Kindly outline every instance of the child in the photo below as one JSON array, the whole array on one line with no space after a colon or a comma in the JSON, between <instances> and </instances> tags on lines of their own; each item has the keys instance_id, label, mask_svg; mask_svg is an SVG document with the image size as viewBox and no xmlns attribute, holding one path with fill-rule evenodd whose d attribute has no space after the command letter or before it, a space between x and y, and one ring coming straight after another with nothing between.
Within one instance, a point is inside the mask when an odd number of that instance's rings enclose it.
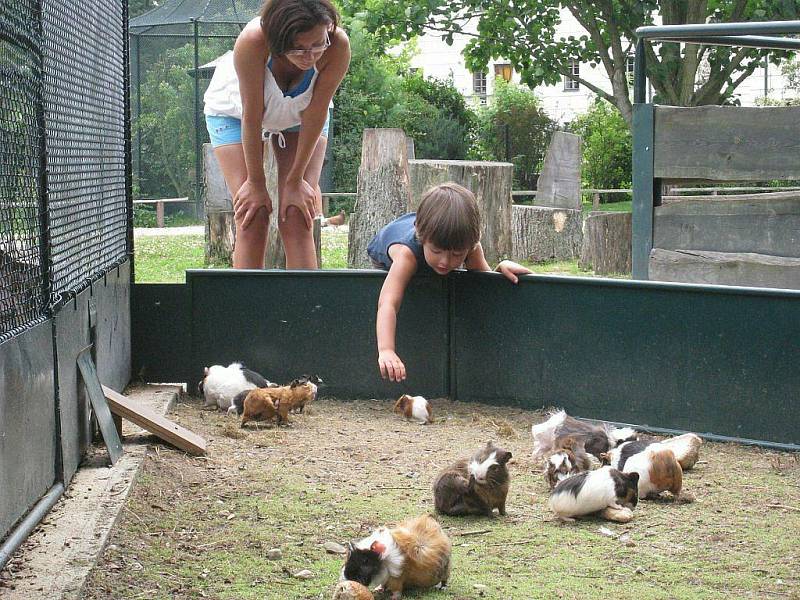
<instances>
[{"instance_id":1,"label":"child","mask_svg":"<svg viewBox=\"0 0 800 600\"><path fill-rule=\"evenodd\" d=\"M491 271L480 243L480 216L474 194L456 183L449 182L433 187L424 194L417 212L404 215L382 228L370 242L367 251L375 266L389 271L379 297L377 317L378 364L383 378L398 382L406 379L406 368L395 351L396 316L401 304L405 289L413 275L419 271L433 272L443 276L463 265L467 270ZM531 273L529 269L511 261L506 260L499 263L496 269L514 283L518 281L517 275Z\"/></svg>"}]
</instances>

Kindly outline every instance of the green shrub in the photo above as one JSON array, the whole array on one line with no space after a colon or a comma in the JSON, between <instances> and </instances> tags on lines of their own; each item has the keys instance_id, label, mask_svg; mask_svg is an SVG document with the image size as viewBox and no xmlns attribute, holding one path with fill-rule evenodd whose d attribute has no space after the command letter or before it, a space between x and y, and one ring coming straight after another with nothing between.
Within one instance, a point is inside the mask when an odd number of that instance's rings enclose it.
<instances>
[{"instance_id":1,"label":"green shrub","mask_svg":"<svg viewBox=\"0 0 800 600\"><path fill-rule=\"evenodd\" d=\"M133 209L133 227L156 227L157 224L155 207L139 204L134 204Z\"/></svg>"},{"instance_id":2,"label":"green shrub","mask_svg":"<svg viewBox=\"0 0 800 600\"><path fill-rule=\"evenodd\" d=\"M582 163L583 188L631 188L632 176L632 138L627 124L617 109L604 100L597 100L587 112L573 120L569 127L571 131L582 136L583 140ZM601 195L601 201L619 201L626 198L620 195Z\"/></svg>"}]
</instances>

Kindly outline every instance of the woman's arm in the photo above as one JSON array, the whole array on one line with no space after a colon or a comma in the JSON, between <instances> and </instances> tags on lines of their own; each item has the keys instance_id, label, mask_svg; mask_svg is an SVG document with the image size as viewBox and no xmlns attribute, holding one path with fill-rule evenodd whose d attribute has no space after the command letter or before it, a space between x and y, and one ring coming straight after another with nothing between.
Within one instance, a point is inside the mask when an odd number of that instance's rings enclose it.
<instances>
[{"instance_id":1,"label":"woman's arm","mask_svg":"<svg viewBox=\"0 0 800 600\"><path fill-rule=\"evenodd\" d=\"M280 217L285 220L287 207L294 204L303 214L306 224L310 229L315 213L315 191L303 178L325 122L330 102L346 73L350 62L350 50L349 39L344 30L337 28L331 41L331 45L326 51L324 64L320 66L311 101L301 116L301 128L294 160L286 178L287 202L281 202Z\"/></svg>"},{"instance_id":2,"label":"woman's arm","mask_svg":"<svg viewBox=\"0 0 800 600\"><path fill-rule=\"evenodd\" d=\"M492 271L485 257L481 244L479 242L474 249L470 252L465 261L466 270L483 271ZM518 275L533 273L529 269L510 260L504 260L499 263L495 270L501 273L513 283L518 283Z\"/></svg>"},{"instance_id":3,"label":"woman's arm","mask_svg":"<svg viewBox=\"0 0 800 600\"><path fill-rule=\"evenodd\" d=\"M264 74L266 55L266 41L259 25L248 25L239 36L234 47L234 64L238 78L242 104L242 144L247 174L247 179L239 190L232 190L236 220L241 222L243 228L247 228L261 206L266 206L268 213L272 211L271 201L267 191L263 163L262 123L264 107Z\"/></svg>"},{"instance_id":4,"label":"woman's arm","mask_svg":"<svg viewBox=\"0 0 800 600\"><path fill-rule=\"evenodd\" d=\"M376 330L379 356L378 361L382 377L399 382L406 378L405 366L396 353L395 346L396 322L397 313L402 303L404 292L411 278L417 270L417 259L413 253L408 247L401 244L394 244L389 249L389 255L393 261L382 287L378 303L378 309L376 323Z\"/></svg>"}]
</instances>

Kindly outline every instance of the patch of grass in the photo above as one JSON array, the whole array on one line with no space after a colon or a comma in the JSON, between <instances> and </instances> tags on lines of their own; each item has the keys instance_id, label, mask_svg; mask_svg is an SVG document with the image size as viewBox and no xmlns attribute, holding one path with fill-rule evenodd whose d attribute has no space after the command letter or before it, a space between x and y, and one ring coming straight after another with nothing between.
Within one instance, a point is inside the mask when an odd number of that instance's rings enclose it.
<instances>
[{"instance_id":1,"label":"patch of grass","mask_svg":"<svg viewBox=\"0 0 800 600\"><path fill-rule=\"evenodd\" d=\"M348 231L335 231L331 228L324 228L322 232L321 242L322 246L321 252L322 256L322 263L321 268L326 269L343 269L347 268L348 239Z\"/></svg>"},{"instance_id":2,"label":"patch of grass","mask_svg":"<svg viewBox=\"0 0 800 600\"><path fill-rule=\"evenodd\" d=\"M185 269L204 268L204 237L200 235L180 235L178 236L141 236L136 238L134 246L135 250L135 278L137 283L181 283L185 281Z\"/></svg>"},{"instance_id":3,"label":"patch of grass","mask_svg":"<svg viewBox=\"0 0 800 600\"><path fill-rule=\"evenodd\" d=\"M585 216L594 210L613 212L632 212L632 200L627 200L616 202L601 203L598 209L593 209L591 198L587 201L583 201L582 206L583 215Z\"/></svg>"}]
</instances>

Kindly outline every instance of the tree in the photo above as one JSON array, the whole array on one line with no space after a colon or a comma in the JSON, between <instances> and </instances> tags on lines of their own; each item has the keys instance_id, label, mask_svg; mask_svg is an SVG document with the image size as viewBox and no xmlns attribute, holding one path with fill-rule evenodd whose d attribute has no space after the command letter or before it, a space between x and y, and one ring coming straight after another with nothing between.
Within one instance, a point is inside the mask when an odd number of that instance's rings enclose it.
<instances>
[{"instance_id":1,"label":"tree","mask_svg":"<svg viewBox=\"0 0 800 600\"><path fill-rule=\"evenodd\" d=\"M465 50L466 65L473 71L484 70L489 60L498 56L510 61L527 85L557 84L563 76L578 82L615 106L630 125L632 112L626 63L633 50L634 30L641 25L653 25L657 14L665 24L798 19L798 0L516 0L344 0L345 11L363 14L369 28L388 40L405 40L417 35L435 33L451 44L455 33L472 37ZM753 72L765 55L763 50L689 44L664 43L647 47L647 73L661 103L688 106L724 103L732 97L738 85ZM570 61L602 65L611 83L612 91L608 92L571 72ZM562 8L567 9L586 31L580 37L556 38ZM771 51L768 56L776 64L784 54Z\"/></svg>"}]
</instances>

